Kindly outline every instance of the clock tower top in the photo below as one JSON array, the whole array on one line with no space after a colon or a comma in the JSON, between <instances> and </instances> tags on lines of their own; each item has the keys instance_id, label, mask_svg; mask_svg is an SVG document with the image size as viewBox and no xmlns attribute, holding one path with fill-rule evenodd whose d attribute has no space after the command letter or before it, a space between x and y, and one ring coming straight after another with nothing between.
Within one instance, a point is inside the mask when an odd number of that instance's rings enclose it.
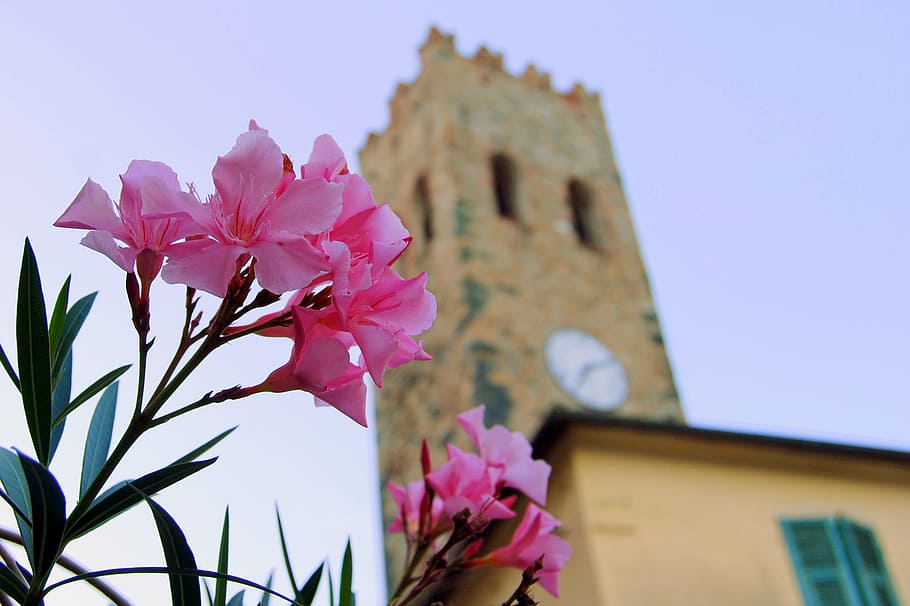
<instances>
[{"instance_id":1,"label":"clock tower top","mask_svg":"<svg viewBox=\"0 0 910 606\"><path fill-rule=\"evenodd\" d=\"M382 478L403 482L418 477L416 436L426 435L435 447L449 439L455 415L479 403L485 404L489 423L503 423L530 436L553 407L584 408L612 415L682 423L683 417L598 95L576 85L566 93L553 91L548 75L531 66L519 77L504 70L502 56L482 47L472 58L458 54L452 37L433 29L420 51L423 70L412 84L400 84L391 102L390 124L384 133L371 135L361 153L362 172L374 187L377 200L390 202L415 239L399 263L404 276L425 270L440 307L436 325L424 335L425 349L435 357L433 362L409 365L388 374L376 400Z\"/></svg>"}]
</instances>

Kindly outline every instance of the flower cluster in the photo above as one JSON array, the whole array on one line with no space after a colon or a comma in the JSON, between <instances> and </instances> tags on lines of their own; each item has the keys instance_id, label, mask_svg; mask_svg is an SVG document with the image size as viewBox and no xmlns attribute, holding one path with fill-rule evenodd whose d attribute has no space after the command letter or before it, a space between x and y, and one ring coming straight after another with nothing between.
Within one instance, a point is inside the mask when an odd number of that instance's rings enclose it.
<instances>
[{"instance_id":1,"label":"flower cluster","mask_svg":"<svg viewBox=\"0 0 910 606\"><path fill-rule=\"evenodd\" d=\"M193 187L183 192L174 171L161 162L133 161L123 175L120 202L115 205L101 186L89 180L55 225L90 230L81 243L107 256L142 285L130 296L134 309L147 310L150 283L160 274L164 281L211 293L231 305L218 317L228 320L208 336L220 338L256 333L293 338L291 359L256 386L230 391L226 397L242 397L262 391L304 390L366 426L364 373L380 386L385 369L430 357L412 336L430 327L436 313L435 297L426 290L425 273L406 281L390 267L412 240L389 206L377 204L365 179L349 171L342 151L329 135L320 136L298 176L290 159L254 120L248 130L239 136L232 150L216 160L212 173L215 192L202 202ZM282 293L292 293L285 309L241 327L235 321L249 310L277 300ZM254 282L263 290L250 305L242 306ZM349 353L357 345L361 358L354 364Z\"/></svg>"},{"instance_id":2,"label":"flower cluster","mask_svg":"<svg viewBox=\"0 0 910 606\"><path fill-rule=\"evenodd\" d=\"M458 421L467 433L477 452L466 452L451 444L447 446L448 462L433 470L424 444L423 459L424 478L403 487L390 482L388 488L400 511L388 529L392 532L404 532L410 551L428 547L448 533L455 533L460 525L478 532L465 534L467 544L463 548L455 565L465 567L485 565L508 566L526 569L542 558L542 566L535 573L542 587L554 595L558 595L558 574L572 553L569 544L553 533L560 522L540 507L546 505L547 485L551 468L545 461L532 459L532 449L525 437L500 425L484 427L484 405L457 416ZM485 546L481 534L488 521L516 517L513 507L519 492L531 499L509 544L481 554Z\"/></svg>"}]
</instances>

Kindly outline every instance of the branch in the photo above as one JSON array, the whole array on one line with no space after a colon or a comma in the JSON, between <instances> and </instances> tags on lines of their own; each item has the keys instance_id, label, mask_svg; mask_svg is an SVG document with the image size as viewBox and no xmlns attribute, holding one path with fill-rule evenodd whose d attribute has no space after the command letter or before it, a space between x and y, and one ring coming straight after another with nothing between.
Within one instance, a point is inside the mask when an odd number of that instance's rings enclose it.
<instances>
[{"instance_id":1,"label":"branch","mask_svg":"<svg viewBox=\"0 0 910 606\"><path fill-rule=\"evenodd\" d=\"M102 580L97 578L90 578L85 581L104 595L116 606L135 606L128 599L117 591L114 587ZM92 572L65 554L63 554L57 559L57 564L69 571L77 575L86 574ZM19 545L23 545L23 541L20 535L14 531L0 526L0 539L8 541ZM18 567L13 570L18 572Z\"/></svg>"}]
</instances>

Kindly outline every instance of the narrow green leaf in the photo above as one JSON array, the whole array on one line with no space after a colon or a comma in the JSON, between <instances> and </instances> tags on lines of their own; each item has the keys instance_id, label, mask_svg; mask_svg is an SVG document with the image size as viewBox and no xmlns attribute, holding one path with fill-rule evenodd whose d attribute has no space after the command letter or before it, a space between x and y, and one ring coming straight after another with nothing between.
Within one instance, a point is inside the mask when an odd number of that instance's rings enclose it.
<instances>
[{"instance_id":1,"label":"narrow green leaf","mask_svg":"<svg viewBox=\"0 0 910 606\"><path fill-rule=\"evenodd\" d=\"M214 601L213 596L209 587L209 585L204 579L202 584L206 594L207 601L209 606L214 606Z\"/></svg>"},{"instance_id":2,"label":"narrow green leaf","mask_svg":"<svg viewBox=\"0 0 910 606\"><path fill-rule=\"evenodd\" d=\"M235 426L219 434L202 445L178 459L171 463L171 466L192 461L209 450L235 430L238 426Z\"/></svg>"},{"instance_id":3,"label":"narrow green leaf","mask_svg":"<svg viewBox=\"0 0 910 606\"><path fill-rule=\"evenodd\" d=\"M195 558L187 542L185 535L173 518L159 505L150 498L144 497L152 511L161 541L167 566L173 569L195 570L197 568ZM193 576L189 576L177 573L169 574L169 579L173 606L201 606L200 578Z\"/></svg>"},{"instance_id":4,"label":"narrow green leaf","mask_svg":"<svg viewBox=\"0 0 910 606\"><path fill-rule=\"evenodd\" d=\"M334 584L331 571L331 566L327 566L327 570L329 597L329 606L338 606L337 602L335 601Z\"/></svg>"},{"instance_id":5,"label":"narrow green leaf","mask_svg":"<svg viewBox=\"0 0 910 606\"><path fill-rule=\"evenodd\" d=\"M133 574L165 574L172 575L177 574L195 578L210 578L215 579L223 577L230 582L246 586L260 591L267 592L290 604L297 604L293 599L269 588L241 577L230 575L221 575L214 571L195 569L184 569L169 567L160 567L146 566L100 570L76 575L67 578L46 587L43 593L45 596L59 587L93 578L99 578L111 576Z\"/></svg>"},{"instance_id":6,"label":"narrow green leaf","mask_svg":"<svg viewBox=\"0 0 910 606\"><path fill-rule=\"evenodd\" d=\"M298 592L295 588L295 599L304 606L311 606L314 599L320 583L325 564L323 561L310 576Z\"/></svg>"},{"instance_id":7,"label":"narrow green leaf","mask_svg":"<svg viewBox=\"0 0 910 606\"><path fill-rule=\"evenodd\" d=\"M2 563L0 563L0 592L5 594L20 604L24 604L28 589L13 571Z\"/></svg>"},{"instance_id":8,"label":"narrow green leaf","mask_svg":"<svg viewBox=\"0 0 910 606\"><path fill-rule=\"evenodd\" d=\"M58 414L54 417L54 424L57 424L64 420L66 416L73 412L77 408L90 399L96 394L107 387L116 380L129 369L131 365L125 365L109 372L97 380L84 390L74 399Z\"/></svg>"},{"instance_id":9,"label":"narrow green leaf","mask_svg":"<svg viewBox=\"0 0 910 606\"><path fill-rule=\"evenodd\" d=\"M64 358L69 354L75 339L79 332L92 306L97 295L97 291L81 298L70 308L65 317L53 361L52 377L56 378L62 365Z\"/></svg>"},{"instance_id":10,"label":"narrow green leaf","mask_svg":"<svg viewBox=\"0 0 910 606\"><path fill-rule=\"evenodd\" d=\"M288 577L291 585L295 593L297 592L297 586L290 559L280 514L280 513L276 502L276 515L278 527L280 543Z\"/></svg>"},{"instance_id":11,"label":"narrow green leaf","mask_svg":"<svg viewBox=\"0 0 910 606\"><path fill-rule=\"evenodd\" d=\"M227 574L228 568L229 544L229 511L227 507L225 511L220 543L217 572L221 574ZM214 606L225 606L227 598L227 582L223 579L217 579L215 586L215 593Z\"/></svg>"},{"instance_id":12,"label":"narrow green leaf","mask_svg":"<svg viewBox=\"0 0 910 606\"><path fill-rule=\"evenodd\" d=\"M52 421L51 410L52 406L50 356L46 311L36 259L29 240L26 239L23 253L18 292L16 325L18 364L21 382L20 386L27 425L38 461L46 465L48 461Z\"/></svg>"},{"instance_id":13,"label":"narrow green leaf","mask_svg":"<svg viewBox=\"0 0 910 606\"><path fill-rule=\"evenodd\" d=\"M236 594L227 602L226 606L243 606L243 601L245 590L241 590Z\"/></svg>"},{"instance_id":14,"label":"narrow green leaf","mask_svg":"<svg viewBox=\"0 0 910 606\"><path fill-rule=\"evenodd\" d=\"M53 418L57 418L69 404L71 395L73 362L72 359L72 351L65 359L59 378L54 387L52 395L52 412ZM60 423L54 423L51 434L49 461L52 460L58 446L62 437L65 425L65 418L62 418Z\"/></svg>"},{"instance_id":15,"label":"narrow green leaf","mask_svg":"<svg viewBox=\"0 0 910 606\"><path fill-rule=\"evenodd\" d=\"M85 445L80 486L80 499L85 492L95 479L108 457L116 409L118 389L118 382L113 382L104 392L98 402L90 423Z\"/></svg>"},{"instance_id":16,"label":"narrow green leaf","mask_svg":"<svg viewBox=\"0 0 910 606\"><path fill-rule=\"evenodd\" d=\"M27 482L32 516L32 534L34 549L33 574L40 579L53 567L62 544L66 520L66 506L63 492L53 475L44 466L19 452L19 460Z\"/></svg>"},{"instance_id":17,"label":"narrow green leaf","mask_svg":"<svg viewBox=\"0 0 910 606\"><path fill-rule=\"evenodd\" d=\"M31 510L27 482L17 454L6 449L0 448L0 480L3 484L9 498L16 506L18 510L16 518L20 535L23 539L25 549L30 562L34 568L33 547L31 528Z\"/></svg>"},{"instance_id":18,"label":"narrow green leaf","mask_svg":"<svg viewBox=\"0 0 910 606\"><path fill-rule=\"evenodd\" d=\"M50 319L48 332L49 334L49 343L52 356L55 356L57 351L65 317L68 308L69 292L71 281L71 274L65 280L58 294Z\"/></svg>"},{"instance_id":19,"label":"narrow green leaf","mask_svg":"<svg viewBox=\"0 0 910 606\"><path fill-rule=\"evenodd\" d=\"M8 504L13 511L14 515L21 517L26 518L26 514L4 490L0 488L0 498Z\"/></svg>"},{"instance_id":20,"label":"narrow green leaf","mask_svg":"<svg viewBox=\"0 0 910 606\"><path fill-rule=\"evenodd\" d=\"M354 598L352 589L353 573L352 553L350 539L350 537L347 542L343 557L340 577L339 594L339 606L354 606L353 602Z\"/></svg>"},{"instance_id":21,"label":"narrow green leaf","mask_svg":"<svg viewBox=\"0 0 910 606\"><path fill-rule=\"evenodd\" d=\"M0 363L14 384L17 390L21 391L21 386L19 378L2 346L0 346Z\"/></svg>"},{"instance_id":22,"label":"narrow green leaf","mask_svg":"<svg viewBox=\"0 0 910 606\"><path fill-rule=\"evenodd\" d=\"M271 595L270 591L272 586L273 580L273 574L271 571L266 581L265 586L268 591L264 591L260 600L258 606L269 606Z\"/></svg>"},{"instance_id":23,"label":"narrow green leaf","mask_svg":"<svg viewBox=\"0 0 910 606\"><path fill-rule=\"evenodd\" d=\"M75 520L71 519L66 534L67 540L72 540L90 531L142 501L142 494L150 496L214 463L218 459L211 459L168 466L134 480L116 485L98 497L84 515Z\"/></svg>"}]
</instances>

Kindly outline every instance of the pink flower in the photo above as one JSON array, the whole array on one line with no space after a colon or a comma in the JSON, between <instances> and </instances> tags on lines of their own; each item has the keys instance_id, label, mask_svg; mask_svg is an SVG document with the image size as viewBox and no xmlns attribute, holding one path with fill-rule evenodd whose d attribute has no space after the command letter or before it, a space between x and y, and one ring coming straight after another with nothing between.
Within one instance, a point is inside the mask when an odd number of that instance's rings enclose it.
<instances>
[{"instance_id":1,"label":"pink flower","mask_svg":"<svg viewBox=\"0 0 910 606\"><path fill-rule=\"evenodd\" d=\"M209 238L191 240L174 247L162 274L166 281L186 284L221 296L225 295L228 283L236 271L238 260L254 259L257 280L262 288L277 294L309 286L315 278L330 270L327 255L311 241L330 228L341 211L341 186L321 178L288 179L283 153L266 132L251 121L250 130L240 135L234 147L227 155L218 158L212 173L216 191L207 201L189 210L164 203L151 205L148 212L160 216L187 215L204 227Z\"/></svg>"},{"instance_id":2,"label":"pink flower","mask_svg":"<svg viewBox=\"0 0 910 606\"><path fill-rule=\"evenodd\" d=\"M182 191L175 172L164 163L134 159L121 177L122 187L119 203L115 206L106 192L96 183L89 179L71 204L53 225L61 227L93 230L82 239L82 244L105 255L127 272L133 272L138 255L146 250L154 254L140 269L140 275L147 282L156 276L165 255L169 254L178 240L190 235L201 233L203 229L186 214L163 218L150 218L143 215L148 206L166 205L170 208L188 210L198 204L191 194ZM119 247L115 240L125 244Z\"/></svg>"},{"instance_id":3,"label":"pink flower","mask_svg":"<svg viewBox=\"0 0 910 606\"><path fill-rule=\"evenodd\" d=\"M482 458L472 453L467 453L450 444L447 446L449 461L437 469L424 476L442 501L443 509L449 517L466 508L475 516L480 516L487 520L503 519L514 517L515 513L509 508L507 502L498 499L498 490L487 471L487 464Z\"/></svg>"},{"instance_id":4,"label":"pink flower","mask_svg":"<svg viewBox=\"0 0 910 606\"><path fill-rule=\"evenodd\" d=\"M387 368L395 368L412 361L433 359L412 336L430 327L436 315L435 297L426 290L426 273L406 281L390 268L385 267L375 282L363 289L336 299L336 283L331 286L332 304L322 309L300 308L300 303L314 291L309 289L295 293L284 310L292 309L308 317L311 324L320 324L338 333L348 333L355 344L360 347L367 368L374 382L380 387L383 374ZM259 333L268 336L293 336L288 328L274 327ZM268 322L284 312L265 314L252 325ZM233 327L232 332L248 327Z\"/></svg>"},{"instance_id":5,"label":"pink flower","mask_svg":"<svg viewBox=\"0 0 910 606\"><path fill-rule=\"evenodd\" d=\"M386 484L389 492L399 508L398 515L388 528L388 532L403 532L411 539L418 539L422 503L426 495L424 479L408 483L406 489L392 482ZM443 505L439 499L434 498L431 506L430 519L430 528L426 529L429 534L439 526L442 519Z\"/></svg>"},{"instance_id":6,"label":"pink flower","mask_svg":"<svg viewBox=\"0 0 910 606\"><path fill-rule=\"evenodd\" d=\"M268 378L259 385L241 390L235 397L242 397L263 391L280 392L299 390L307 391L315 396L317 405L331 405L362 426L367 427L365 404L366 386L363 380L365 367L350 363L349 349L353 344L348 334L338 332L312 321L312 317L305 315L299 307L292 312L295 340L292 356L288 362L271 373Z\"/></svg>"},{"instance_id":7,"label":"pink flower","mask_svg":"<svg viewBox=\"0 0 910 606\"><path fill-rule=\"evenodd\" d=\"M543 568L538 575L541 586L553 595L558 597L558 587L559 573L571 555L572 549L565 540L551 533L561 523L553 516L530 502L509 544L495 550L486 556L468 564L475 565L490 563L500 566L507 566L525 569L537 559L543 555Z\"/></svg>"},{"instance_id":8,"label":"pink flower","mask_svg":"<svg viewBox=\"0 0 910 606\"><path fill-rule=\"evenodd\" d=\"M500 424L487 429L484 425L485 406L480 406L458 416L458 420L493 473L493 481L518 490L522 492L541 505L545 505L546 501L548 480L551 468L545 461L532 459L532 449L526 438L518 432L510 432Z\"/></svg>"}]
</instances>

